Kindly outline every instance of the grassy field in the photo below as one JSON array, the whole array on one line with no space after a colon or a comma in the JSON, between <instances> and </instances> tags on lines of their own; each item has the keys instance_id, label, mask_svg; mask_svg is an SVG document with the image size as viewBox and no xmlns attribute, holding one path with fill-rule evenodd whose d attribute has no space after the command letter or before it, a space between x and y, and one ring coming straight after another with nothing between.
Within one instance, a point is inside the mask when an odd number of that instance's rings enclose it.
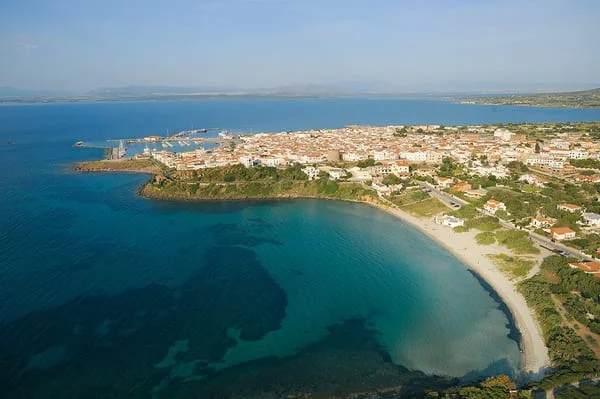
<instances>
[{"instance_id":1,"label":"grassy field","mask_svg":"<svg viewBox=\"0 0 600 399\"><path fill-rule=\"evenodd\" d=\"M489 232L502 228L497 218L490 216L483 216L485 217L480 217L472 219L467 221L465 225L467 229L475 228L476 229L485 232Z\"/></svg>"},{"instance_id":2,"label":"grassy field","mask_svg":"<svg viewBox=\"0 0 600 399\"><path fill-rule=\"evenodd\" d=\"M420 190L413 190L407 191L399 195L393 195L390 197L390 201L399 206L401 206L424 200L430 197L429 195Z\"/></svg>"},{"instance_id":3,"label":"grassy field","mask_svg":"<svg viewBox=\"0 0 600 399\"><path fill-rule=\"evenodd\" d=\"M495 236L499 244L503 245L516 254L540 254L540 249L529 239L529 235L526 231L510 230L500 230L495 233Z\"/></svg>"},{"instance_id":4,"label":"grassy field","mask_svg":"<svg viewBox=\"0 0 600 399\"><path fill-rule=\"evenodd\" d=\"M482 232L478 234L475 236L477 243L480 245L489 245L493 244L497 241L493 232Z\"/></svg>"},{"instance_id":5,"label":"grassy field","mask_svg":"<svg viewBox=\"0 0 600 399\"><path fill-rule=\"evenodd\" d=\"M449 210L445 205L435 198L431 198L426 200L407 205L401 206L400 208L405 211L410 213L416 216L422 217L426 217L433 216L440 213Z\"/></svg>"},{"instance_id":6,"label":"grassy field","mask_svg":"<svg viewBox=\"0 0 600 399\"><path fill-rule=\"evenodd\" d=\"M511 279L520 279L526 277L529 272L535 264L536 262L533 260L528 259L524 257L513 257L505 254L501 254L495 255L489 254L491 255L487 255L501 271Z\"/></svg>"}]
</instances>

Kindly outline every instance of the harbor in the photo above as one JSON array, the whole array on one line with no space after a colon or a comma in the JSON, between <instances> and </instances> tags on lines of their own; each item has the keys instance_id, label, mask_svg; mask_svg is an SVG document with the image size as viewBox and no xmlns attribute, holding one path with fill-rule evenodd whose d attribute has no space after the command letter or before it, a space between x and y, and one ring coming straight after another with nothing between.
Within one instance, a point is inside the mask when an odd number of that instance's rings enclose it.
<instances>
[{"instance_id":1,"label":"harbor","mask_svg":"<svg viewBox=\"0 0 600 399\"><path fill-rule=\"evenodd\" d=\"M104 154L104 158L108 160L115 160L133 157L142 158L151 156L153 152L163 151L176 152L188 151L197 149L208 150L224 144L234 144L239 142L239 135L231 133L226 130L218 128L202 128L196 129L185 130L166 136L152 135L143 137L131 138L110 139L103 143L78 141L72 146L82 148L100 148L105 150ZM214 132L218 132L215 136Z\"/></svg>"}]
</instances>

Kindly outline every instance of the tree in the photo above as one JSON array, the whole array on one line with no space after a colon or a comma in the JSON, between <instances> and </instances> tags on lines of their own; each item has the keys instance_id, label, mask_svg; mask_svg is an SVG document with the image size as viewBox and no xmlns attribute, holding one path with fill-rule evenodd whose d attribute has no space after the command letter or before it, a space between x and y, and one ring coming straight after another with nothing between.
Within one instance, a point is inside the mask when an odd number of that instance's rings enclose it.
<instances>
[{"instance_id":1,"label":"tree","mask_svg":"<svg viewBox=\"0 0 600 399\"><path fill-rule=\"evenodd\" d=\"M535 149L535 153L540 153L540 147L539 142L536 142Z\"/></svg>"}]
</instances>

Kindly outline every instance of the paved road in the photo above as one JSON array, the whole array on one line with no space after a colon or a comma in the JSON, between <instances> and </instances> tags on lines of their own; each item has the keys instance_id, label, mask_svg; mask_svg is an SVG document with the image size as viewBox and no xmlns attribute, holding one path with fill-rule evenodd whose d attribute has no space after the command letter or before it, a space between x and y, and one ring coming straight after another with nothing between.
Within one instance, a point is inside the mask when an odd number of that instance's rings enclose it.
<instances>
[{"instance_id":1,"label":"paved road","mask_svg":"<svg viewBox=\"0 0 600 399\"><path fill-rule=\"evenodd\" d=\"M587 260L593 260L591 257L578 250L560 243L561 242L554 242L549 238L538 234L529 230L520 228L514 224L505 220L499 219L500 224L505 228L522 230L528 232L530 239L542 247L551 251L561 250L565 252L570 256ZM483 210L478 208L479 213L483 215Z\"/></svg>"},{"instance_id":2,"label":"paved road","mask_svg":"<svg viewBox=\"0 0 600 399\"><path fill-rule=\"evenodd\" d=\"M576 249L569 247L558 242L554 242L550 239L525 229L522 229L510 222L499 219L500 224L504 227L510 229L517 229L527 231L531 240L547 250L555 252L558 250L562 250L570 256L587 260L593 260L591 257ZM451 208L456 209L460 209L461 206L469 204L470 203L453 195L440 190L428 182L418 182L418 184L422 189L427 190L431 195L444 203ZM484 214L482 209L478 208L478 212L483 215ZM452 205L453 203L458 205Z\"/></svg>"},{"instance_id":3,"label":"paved road","mask_svg":"<svg viewBox=\"0 0 600 399\"><path fill-rule=\"evenodd\" d=\"M441 201L445 204L451 208L456 209L460 209L461 205L466 205L469 203L453 195L440 190L431 184L426 182L420 182L419 180L418 184L421 188L425 190L429 190L429 194ZM456 203L458 205L452 205Z\"/></svg>"}]
</instances>

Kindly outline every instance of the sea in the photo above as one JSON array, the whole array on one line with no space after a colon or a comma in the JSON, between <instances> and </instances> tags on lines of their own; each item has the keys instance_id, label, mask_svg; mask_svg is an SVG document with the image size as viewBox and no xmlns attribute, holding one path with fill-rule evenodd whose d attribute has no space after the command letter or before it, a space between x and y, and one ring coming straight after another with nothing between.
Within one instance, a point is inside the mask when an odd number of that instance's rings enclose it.
<instances>
[{"instance_id":1,"label":"sea","mask_svg":"<svg viewBox=\"0 0 600 399\"><path fill-rule=\"evenodd\" d=\"M105 142L109 139L141 137L193 128L217 128L239 133L276 132L316 128L337 128L352 124L436 124L451 125L532 122L600 121L600 110L467 105L443 101L363 98L355 99L249 99L166 102L117 102L0 106L0 398L222 398L337 397L395 387L402 392L426 388L435 389L500 373L518 376L522 367L519 337L509 312L494 292L447 251L405 223L377 209L360 204L318 200L181 203L139 198L137 191L150 177L138 174L74 173L72 162L102 158L104 150L73 148L74 141Z\"/></svg>"}]
</instances>

